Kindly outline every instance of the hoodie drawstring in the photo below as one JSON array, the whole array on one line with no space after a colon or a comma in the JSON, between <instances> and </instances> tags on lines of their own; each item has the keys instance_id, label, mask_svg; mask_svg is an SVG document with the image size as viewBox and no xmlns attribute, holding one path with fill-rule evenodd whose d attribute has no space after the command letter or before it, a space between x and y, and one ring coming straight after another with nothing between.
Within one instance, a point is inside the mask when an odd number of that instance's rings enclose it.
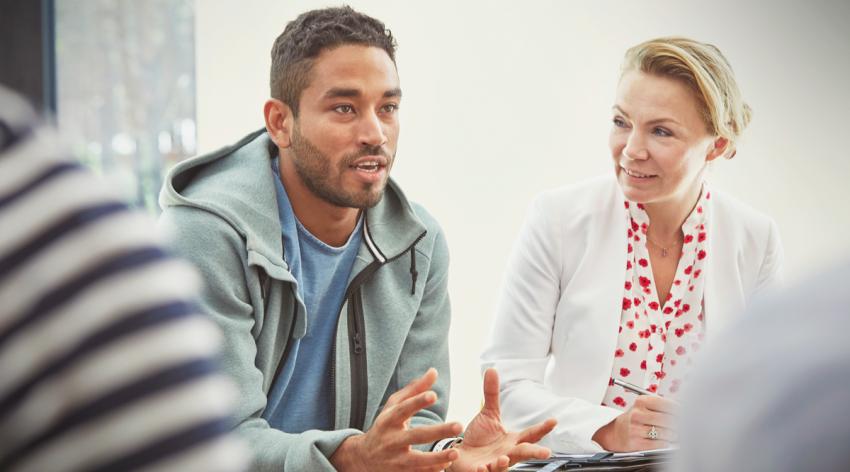
<instances>
[{"instance_id":1,"label":"hoodie drawstring","mask_svg":"<svg viewBox=\"0 0 850 472\"><path fill-rule=\"evenodd\" d=\"M415 244L410 249L410 254L411 260L410 267L410 271L412 283L411 288L411 295L415 295L416 282L418 274L416 270L415 255Z\"/></svg>"}]
</instances>

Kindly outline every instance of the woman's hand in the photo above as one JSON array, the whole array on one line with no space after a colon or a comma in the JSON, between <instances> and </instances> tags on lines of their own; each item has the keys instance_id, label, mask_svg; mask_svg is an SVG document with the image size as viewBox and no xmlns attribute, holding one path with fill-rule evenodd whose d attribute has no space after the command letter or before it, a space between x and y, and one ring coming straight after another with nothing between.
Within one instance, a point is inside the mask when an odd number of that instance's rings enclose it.
<instances>
[{"instance_id":1,"label":"woman's hand","mask_svg":"<svg viewBox=\"0 0 850 472\"><path fill-rule=\"evenodd\" d=\"M627 452L656 449L669 447L670 443L677 443L678 437L674 429L675 421L674 414L678 407L676 402L656 396L638 395L632 407L596 432L592 439L606 450L614 452ZM650 439L650 432L654 426L658 439Z\"/></svg>"}]
</instances>

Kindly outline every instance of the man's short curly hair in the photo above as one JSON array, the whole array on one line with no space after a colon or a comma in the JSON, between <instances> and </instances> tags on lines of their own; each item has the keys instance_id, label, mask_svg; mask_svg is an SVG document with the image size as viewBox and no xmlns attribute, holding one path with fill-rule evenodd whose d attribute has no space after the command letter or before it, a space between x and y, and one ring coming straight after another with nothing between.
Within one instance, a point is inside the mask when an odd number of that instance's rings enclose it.
<instances>
[{"instance_id":1,"label":"man's short curly hair","mask_svg":"<svg viewBox=\"0 0 850 472\"><path fill-rule=\"evenodd\" d=\"M348 6L312 10L301 14L287 25L283 32L276 40L271 51L272 61L270 79L271 96L287 104L296 117L298 113L300 95L310 82L310 74L314 60L323 50L330 49L343 45L353 44L377 47L383 49L395 64L396 43L391 32L381 21L356 11Z\"/></svg>"}]
</instances>

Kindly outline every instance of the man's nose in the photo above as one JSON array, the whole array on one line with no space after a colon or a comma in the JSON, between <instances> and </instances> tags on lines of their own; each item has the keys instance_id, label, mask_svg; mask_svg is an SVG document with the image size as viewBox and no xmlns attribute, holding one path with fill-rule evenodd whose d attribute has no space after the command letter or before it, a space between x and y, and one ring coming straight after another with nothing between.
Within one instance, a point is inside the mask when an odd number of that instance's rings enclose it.
<instances>
[{"instance_id":1,"label":"man's nose","mask_svg":"<svg viewBox=\"0 0 850 472\"><path fill-rule=\"evenodd\" d=\"M373 112L363 114L359 124L359 140L361 145L375 147L384 145L387 141L387 137L384 129L384 125L377 114Z\"/></svg>"}]
</instances>

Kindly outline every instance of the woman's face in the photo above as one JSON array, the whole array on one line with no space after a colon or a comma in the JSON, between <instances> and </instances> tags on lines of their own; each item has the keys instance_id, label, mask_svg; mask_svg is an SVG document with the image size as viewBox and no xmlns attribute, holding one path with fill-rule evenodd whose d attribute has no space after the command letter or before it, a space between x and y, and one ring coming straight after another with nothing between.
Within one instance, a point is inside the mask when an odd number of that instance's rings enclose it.
<instances>
[{"instance_id":1,"label":"woman's face","mask_svg":"<svg viewBox=\"0 0 850 472\"><path fill-rule=\"evenodd\" d=\"M689 89L679 81L638 71L628 71L622 78L618 86L615 104L612 110L613 122L609 142L618 181L627 199L639 203L669 203L684 202L699 193L702 175L707 163L722 154L724 139L710 135L700 115L697 99Z\"/></svg>"}]
</instances>

